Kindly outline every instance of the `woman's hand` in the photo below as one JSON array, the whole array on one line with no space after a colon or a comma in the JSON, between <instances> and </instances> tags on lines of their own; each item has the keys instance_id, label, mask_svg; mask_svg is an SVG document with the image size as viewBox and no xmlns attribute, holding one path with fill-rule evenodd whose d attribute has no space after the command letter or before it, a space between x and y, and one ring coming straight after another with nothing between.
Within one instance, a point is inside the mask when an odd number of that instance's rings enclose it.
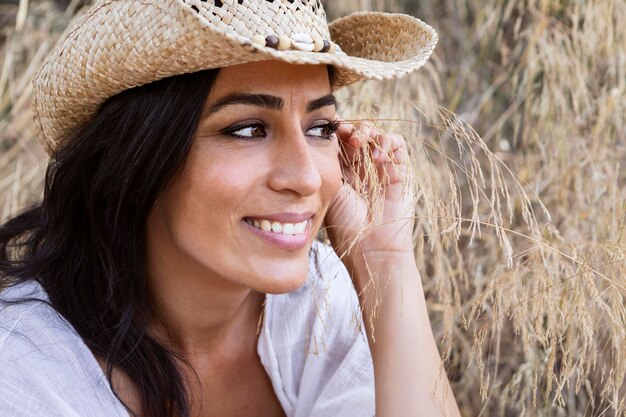
<instances>
[{"instance_id":1,"label":"woman's hand","mask_svg":"<svg viewBox=\"0 0 626 417\"><path fill-rule=\"evenodd\" d=\"M407 151L405 139L401 135L382 131L370 125L365 124L357 125L349 123L342 123L337 132L342 153L341 158L342 168L345 181L330 205L326 217L327 232L335 251L349 261L355 261L363 256L367 259L369 264L379 258L387 258L413 256L412 238L414 206L414 191L407 184L409 172ZM373 200L379 211L373 210L366 199ZM358 183L366 185L362 193L357 193ZM371 158L372 164L368 165L364 162L366 158ZM349 254L343 254L349 249Z\"/></svg>"},{"instance_id":2,"label":"woman's hand","mask_svg":"<svg viewBox=\"0 0 626 417\"><path fill-rule=\"evenodd\" d=\"M414 191L411 187L406 145L403 137L392 133L383 133L368 125L355 126L345 123L337 130L342 152L342 165L345 181L340 191L331 203L326 216L328 234L335 250L341 257L351 275L359 296L373 361L376 397L376 415L381 417L410 416L460 416L459 411L445 375L430 325L420 278L415 261L412 242ZM362 162L371 155L374 164ZM367 203L374 198L374 211ZM382 203L381 211L376 211L378 202ZM363 181L366 187L359 190Z\"/></svg>"}]
</instances>

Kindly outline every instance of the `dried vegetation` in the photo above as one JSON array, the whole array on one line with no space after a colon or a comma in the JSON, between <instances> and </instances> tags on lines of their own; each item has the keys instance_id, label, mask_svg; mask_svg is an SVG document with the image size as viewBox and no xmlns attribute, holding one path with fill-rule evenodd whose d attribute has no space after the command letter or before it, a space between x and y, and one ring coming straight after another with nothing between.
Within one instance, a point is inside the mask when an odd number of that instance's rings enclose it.
<instances>
[{"instance_id":1,"label":"dried vegetation","mask_svg":"<svg viewBox=\"0 0 626 417\"><path fill-rule=\"evenodd\" d=\"M433 58L422 71L398 82L364 83L341 94L342 116L368 120L404 134L411 142L418 191L416 247L434 325L459 404L465 416L626 416L626 401L626 65L626 3L622 0L520 0L435 0L426 2L406 0L354 0L326 3L330 17L354 10L406 11L430 22L440 33L440 43ZM39 196L46 156L34 137L29 106L31 76L81 2L15 1L0 5L0 218L5 218Z\"/></svg>"}]
</instances>

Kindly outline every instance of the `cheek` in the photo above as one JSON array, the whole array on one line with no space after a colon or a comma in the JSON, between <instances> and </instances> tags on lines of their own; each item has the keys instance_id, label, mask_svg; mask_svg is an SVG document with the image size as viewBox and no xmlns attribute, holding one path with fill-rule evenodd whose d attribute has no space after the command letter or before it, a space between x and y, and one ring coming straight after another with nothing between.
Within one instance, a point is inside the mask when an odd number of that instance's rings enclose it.
<instances>
[{"instance_id":1,"label":"cheek","mask_svg":"<svg viewBox=\"0 0 626 417\"><path fill-rule=\"evenodd\" d=\"M319 171L322 179L322 188L321 192L326 207L329 204L331 200L338 191L342 181L342 173L338 146L336 142L331 151L325 153L318 166Z\"/></svg>"},{"instance_id":2,"label":"cheek","mask_svg":"<svg viewBox=\"0 0 626 417\"><path fill-rule=\"evenodd\" d=\"M205 204L223 208L227 206L230 211L240 204L253 186L256 180L253 168L254 164L239 164L225 160L221 161L211 161L206 163L204 169L196 174L198 186L203 193Z\"/></svg>"},{"instance_id":3,"label":"cheek","mask_svg":"<svg viewBox=\"0 0 626 417\"><path fill-rule=\"evenodd\" d=\"M226 158L207 158L203 160L191 159L186 170L172 188L167 197L167 215L176 239L181 243L196 247L207 246L206 235L219 235L226 232L231 225L238 208L242 205L253 186L254 178L251 165L236 164Z\"/></svg>"}]
</instances>

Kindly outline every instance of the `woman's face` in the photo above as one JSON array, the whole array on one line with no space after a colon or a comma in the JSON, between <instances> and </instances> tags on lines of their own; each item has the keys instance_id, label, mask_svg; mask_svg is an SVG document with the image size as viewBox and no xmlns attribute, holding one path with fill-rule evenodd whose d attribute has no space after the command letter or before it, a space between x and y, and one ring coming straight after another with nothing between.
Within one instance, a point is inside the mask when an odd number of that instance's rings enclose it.
<instances>
[{"instance_id":1,"label":"woman's face","mask_svg":"<svg viewBox=\"0 0 626 417\"><path fill-rule=\"evenodd\" d=\"M308 253L329 204L339 187L341 180L337 139L334 133L335 105L331 91L326 66L292 65L275 61L267 61L224 68L220 71L209 95L187 162L180 176L167 188L151 214L148 225L148 260L151 273L176 275L172 279L179 279L183 273L221 284L245 286L266 293L283 293L296 289L304 282L308 269Z\"/></svg>"}]
</instances>

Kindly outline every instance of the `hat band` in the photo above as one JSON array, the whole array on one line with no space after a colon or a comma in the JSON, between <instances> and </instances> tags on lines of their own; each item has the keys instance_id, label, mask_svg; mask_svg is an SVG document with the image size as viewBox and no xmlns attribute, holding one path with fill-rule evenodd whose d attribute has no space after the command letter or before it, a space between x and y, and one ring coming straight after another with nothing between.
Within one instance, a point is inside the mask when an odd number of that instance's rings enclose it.
<instances>
[{"instance_id":1,"label":"hat band","mask_svg":"<svg viewBox=\"0 0 626 417\"><path fill-rule=\"evenodd\" d=\"M264 37L258 34L254 35L250 40L252 44L258 47L267 47L281 51L291 50L296 50L308 52L314 52L344 54L340 47L335 43L330 40L324 39L320 37L313 37L305 33L294 33L291 37L284 35L271 35Z\"/></svg>"}]
</instances>

